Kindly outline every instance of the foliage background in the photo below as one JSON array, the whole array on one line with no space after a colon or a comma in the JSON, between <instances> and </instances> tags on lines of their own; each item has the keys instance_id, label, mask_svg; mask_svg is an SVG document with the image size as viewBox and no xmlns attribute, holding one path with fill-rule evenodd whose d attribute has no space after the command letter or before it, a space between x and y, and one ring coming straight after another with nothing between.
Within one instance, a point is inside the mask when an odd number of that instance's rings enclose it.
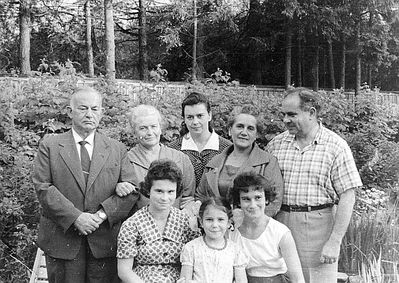
<instances>
[{"instance_id":1,"label":"foliage background","mask_svg":"<svg viewBox=\"0 0 399 283\"><path fill-rule=\"evenodd\" d=\"M36 249L37 226L40 210L29 175L38 143L45 134L65 132L71 125L66 113L66 108L70 94L82 80L77 76L69 75L62 78L44 77L22 80L0 80L0 173L0 255L0 282L27 282L33 262ZM386 262L382 267L387 273L391 273L399 258L397 243L396 217L394 208L398 198L399 156L398 136L399 120L399 113L397 105L386 105L379 103L379 93L364 93L353 100L348 100L345 94L339 91L319 93L325 107L321 115L325 126L337 132L346 139L351 147L365 187L358 192L358 198L352 224L343 243L340 264L340 270L351 273L360 273L360 263L368 264L372 256L376 257L380 255ZM122 141L129 147L135 144L135 140L130 131L125 115L129 108L140 103L147 103L156 106L164 116L165 124L162 141L166 143L178 136L181 122L180 104L182 97L168 90L162 95L158 95L153 86L144 86L133 93L122 92L114 85L100 79L94 83L94 87L104 94L105 115L100 126L100 130L112 137ZM227 122L232 111L244 105L250 105L264 127L257 141L262 148L276 135L285 129L278 115L282 95L278 93L262 96L252 87L244 88L224 85L196 83L187 86L187 91L196 90L209 95L213 109L213 126L218 133L228 138Z\"/></svg>"}]
</instances>

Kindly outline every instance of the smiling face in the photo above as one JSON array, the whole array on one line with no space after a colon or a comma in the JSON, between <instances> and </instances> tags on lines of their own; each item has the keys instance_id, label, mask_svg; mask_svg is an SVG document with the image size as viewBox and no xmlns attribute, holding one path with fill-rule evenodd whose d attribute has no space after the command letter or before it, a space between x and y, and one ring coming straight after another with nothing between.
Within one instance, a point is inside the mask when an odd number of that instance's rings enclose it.
<instances>
[{"instance_id":1,"label":"smiling face","mask_svg":"<svg viewBox=\"0 0 399 283\"><path fill-rule=\"evenodd\" d=\"M165 211L169 211L174 203L176 199L177 184L169 180L154 180L151 187L150 191L149 204L151 209L158 212Z\"/></svg>"},{"instance_id":2,"label":"smiling face","mask_svg":"<svg viewBox=\"0 0 399 283\"><path fill-rule=\"evenodd\" d=\"M265 194L263 190L255 190L250 188L249 187L248 192L240 191L240 206L244 213L244 218L251 219L256 219L260 217L263 217L266 205L266 203Z\"/></svg>"},{"instance_id":3,"label":"smiling face","mask_svg":"<svg viewBox=\"0 0 399 283\"><path fill-rule=\"evenodd\" d=\"M257 137L257 122L255 117L249 114L245 114L241 113L236 116L234 122L229 130L229 134L230 134L235 147L243 149L251 148Z\"/></svg>"},{"instance_id":4,"label":"smiling face","mask_svg":"<svg viewBox=\"0 0 399 283\"><path fill-rule=\"evenodd\" d=\"M191 135L200 135L204 133L209 133L209 123L212 117L211 113L207 111L206 105L202 103L192 105L186 105L184 108L184 120L189 131Z\"/></svg>"},{"instance_id":5,"label":"smiling face","mask_svg":"<svg viewBox=\"0 0 399 283\"><path fill-rule=\"evenodd\" d=\"M150 115L140 116L136 119L134 128L134 132L136 136L139 140L140 144L147 148L150 148L160 143L161 128L159 118L156 114Z\"/></svg>"},{"instance_id":6,"label":"smiling face","mask_svg":"<svg viewBox=\"0 0 399 283\"><path fill-rule=\"evenodd\" d=\"M201 219L201 225L205 232L207 238L214 240L219 240L223 238L230 224L227 213L213 205L208 205L205 210L203 215Z\"/></svg>"},{"instance_id":7,"label":"smiling face","mask_svg":"<svg viewBox=\"0 0 399 283\"><path fill-rule=\"evenodd\" d=\"M81 90L74 94L71 100L70 106L68 108L68 115L72 120L72 124L73 128L82 138L86 138L89 134L96 130L99 124L102 117L102 99L100 95L94 91L87 89L89 90Z\"/></svg>"}]
</instances>

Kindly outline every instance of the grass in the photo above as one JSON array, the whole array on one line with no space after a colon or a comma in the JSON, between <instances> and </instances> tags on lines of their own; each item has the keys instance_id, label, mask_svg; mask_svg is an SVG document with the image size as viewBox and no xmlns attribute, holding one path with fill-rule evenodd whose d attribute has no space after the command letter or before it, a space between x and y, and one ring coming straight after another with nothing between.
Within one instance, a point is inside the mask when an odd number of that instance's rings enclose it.
<instances>
[{"instance_id":1,"label":"grass","mask_svg":"<svg viewBox=\"0 0 399 283\"><path fill-rule=\"evenodd\" d=\"M378 209L365 211L361 214L354 214L345 237L344 237L341 248L341 256L339 264L339 269L349 274L360 275L365 283L380 283L399 282L398 270L399 258L399 233L397 209L397 204L389 208Z\"/></svg>"}]
</instances>

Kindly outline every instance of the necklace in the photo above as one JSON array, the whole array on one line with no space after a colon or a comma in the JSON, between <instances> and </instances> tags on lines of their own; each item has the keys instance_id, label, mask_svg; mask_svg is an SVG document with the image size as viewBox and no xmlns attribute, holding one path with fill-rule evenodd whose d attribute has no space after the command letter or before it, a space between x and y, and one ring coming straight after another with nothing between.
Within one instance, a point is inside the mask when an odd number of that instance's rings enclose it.
<instances>
[{"instance_id":1,"label":"necklace","mask_svg":"<svg viewBox=\"0 0 399 283\"><path fill-rule=\"evenodd\" d=\"M215 250L224 250L226 248L227 244L227 240L228 239L224 238L224 243L223 247L220 248L218 247L211 246L207 241L205 235L203 237L204 242L208 248Z\"/></svg>"}]
</instances>

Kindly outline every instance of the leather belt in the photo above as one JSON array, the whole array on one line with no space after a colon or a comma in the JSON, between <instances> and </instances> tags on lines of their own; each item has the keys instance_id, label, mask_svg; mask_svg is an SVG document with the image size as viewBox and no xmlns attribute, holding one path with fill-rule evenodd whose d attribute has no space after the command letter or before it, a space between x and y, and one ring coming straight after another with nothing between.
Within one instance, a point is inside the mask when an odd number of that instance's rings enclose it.
<instances>
[{"instance_id":1,"label":"leather belt","mask_svg":"<svg viewBox=\"0 0 399 283\"><path fill-rule=\"evenodd\" d=\"M304 206L292 205L288 205L282 204L281 209L282 211L291 212L307 212L324 209L325 208L333 207L334 205L334 203L326 203L328 204L324 204L315 206Z\"/></svg>"}]
</instances>

